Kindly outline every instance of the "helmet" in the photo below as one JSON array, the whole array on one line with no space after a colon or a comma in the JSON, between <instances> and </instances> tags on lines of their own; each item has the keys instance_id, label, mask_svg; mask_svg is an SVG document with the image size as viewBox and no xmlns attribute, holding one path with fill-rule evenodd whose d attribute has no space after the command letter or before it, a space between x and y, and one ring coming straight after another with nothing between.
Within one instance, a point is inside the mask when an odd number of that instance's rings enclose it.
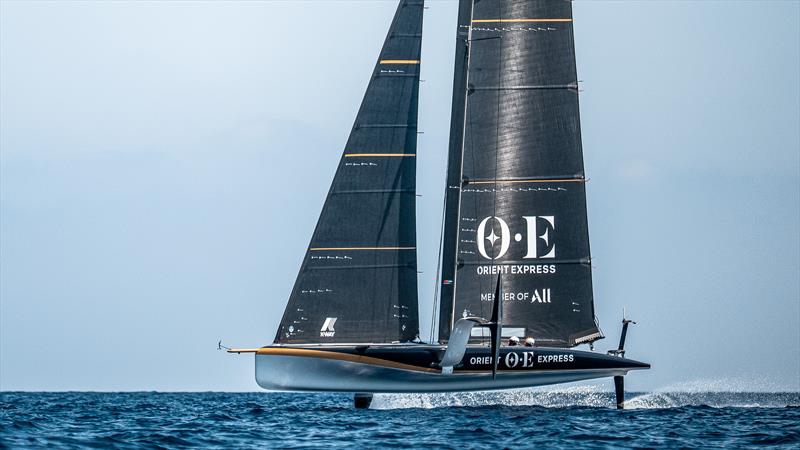
<instances>
[{"instance_id":1,"label":"helmet","mask_svg":"<svg viewBox=\"0 0 800 450\"><path fill-rule=\"evenodd\" d=\"M509 340L509 344L512 345L519 345L519 338L516 336L512 336Z\"/></svg>"},{"instance_id":2,"label":"helmet","mask_svg":"<svg viewBox=\"0 0 800 450\"><path fill-rule=\"evenodd\" d=\"M529 347L533 347L535 342L534 338L530 337L527 337L524 342L525 346Z\"/></svg>"}]
</instances>

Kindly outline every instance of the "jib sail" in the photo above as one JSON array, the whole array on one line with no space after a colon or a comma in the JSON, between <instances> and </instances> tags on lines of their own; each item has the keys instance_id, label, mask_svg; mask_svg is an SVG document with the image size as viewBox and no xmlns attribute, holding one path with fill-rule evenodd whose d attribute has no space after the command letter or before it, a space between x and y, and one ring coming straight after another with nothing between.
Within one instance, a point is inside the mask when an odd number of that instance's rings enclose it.
<instances>
[{"instance_id":1,"label":"jib sail","mask_svg":"<svg viewBox=\"0 0 800 450\"><path fill-rule=\"evenodd\" d=\"M537 345L572 346L602 337L595 322L586 209L585 180L581 144L571 2L547 0L462 0L460 7L453 108L443 242L439 334L440 341L447 342L454 320L466 315L487 317L491 310L497 276L502 277L505 334L535 337Z\"/></svg>"},{"instance_id":2,"label":"jib sail","mask_svg":"<svg viewBox=\"0 0 800 450\"><path fill-rule=\"evenodd\" d=\"M418 0L402 0L398 7L359 111L275 338L275 343L373 343L410 341L418 336L418 313L415 210L417 121L423 2Z\"/></svg>"}]
</instances>

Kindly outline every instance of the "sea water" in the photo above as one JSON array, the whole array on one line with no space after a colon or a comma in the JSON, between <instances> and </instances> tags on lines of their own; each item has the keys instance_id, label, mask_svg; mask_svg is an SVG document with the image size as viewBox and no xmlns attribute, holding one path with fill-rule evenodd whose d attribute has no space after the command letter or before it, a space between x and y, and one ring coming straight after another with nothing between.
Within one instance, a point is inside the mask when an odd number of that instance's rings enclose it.
<instances>
[{"instance_id":1,"label":"sea water","mask_svg":"<svg viewBox=\"0 0 800 450\"><path fill-rule=\"evenodd\" d=\"M354 410L351 396L340 394L235 393L31 393L1 392L0 448L326 448L588 448L677 447L728 448L764 447L800 448L800 393L715 392L698 389L667 389L649 393L629 393L626 411L613 409L613 396L604 385L475 393L376 395L369 410Z\"/></svg>"}]
</instances>

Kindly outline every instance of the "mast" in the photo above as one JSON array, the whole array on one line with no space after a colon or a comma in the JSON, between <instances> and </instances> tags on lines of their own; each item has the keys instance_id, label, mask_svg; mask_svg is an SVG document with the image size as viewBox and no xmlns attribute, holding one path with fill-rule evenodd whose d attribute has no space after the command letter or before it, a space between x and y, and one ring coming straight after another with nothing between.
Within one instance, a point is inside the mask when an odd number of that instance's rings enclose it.
<instances>
[{"instance_id":1,"label":"mast","mask_svg":"<svg viewBox=\"0 0 800 450\"><path fill-rule=\"evenodd\" d=\"M459 5L455 57L452 110L446 185L444 223L442 241L442 255L440 280L441 284L439 303L440 308L438 316L438 334L440 342L446 342L452 329L453 305L457 261L456 257L459 228L459 211L461 192L463 149L467 102L466 102L471 29L470 24L472 17L474 0L461 0Z\"/></svg>"},{"instance_id":2,"label":"mast","mask_svg":"<svg viewBox=\"0 0 800 450\"><path fill-rule=\"evenodd\" d=\"M416 150L422 25L424 2L420 0L402 0L399 4L367 89L276 335L275 343L288 344L327 343L376 343L412 341L419 335L417 286L416 227Z\"/></svg>"},{"instance_id":3,"label":"mast","mask_svg":"<svg viewBox=\"0 0 800 450\"><path fill-rule=\"evenodd\" d=\"M492 306L493 288L499 274L503 278L504 334L535 337L538 345L570 347L601 338L594 316L583 160L581 141L571 2L549 0L461 0L459 18L459 38L468 42L457 47L443 243L442 291L439 326L439 341L446 342L454 319L466 315L488 316Z\"/></svg>"}]
</instances>

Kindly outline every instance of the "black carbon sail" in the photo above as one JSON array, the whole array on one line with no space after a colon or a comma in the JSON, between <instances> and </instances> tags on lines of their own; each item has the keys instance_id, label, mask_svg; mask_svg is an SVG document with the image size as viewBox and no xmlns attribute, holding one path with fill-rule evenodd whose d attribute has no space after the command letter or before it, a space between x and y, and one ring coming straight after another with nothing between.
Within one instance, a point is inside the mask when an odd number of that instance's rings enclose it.
<instances>
[{"instance_id":1,"label":"black carbon sail","mask_svg":"<svg viewBox=\"0 0 800 450\"><path fill-rule=\"evenodd\" d=\"M594 315L583 162L580 130L571 2L548 0L462 0L460 5L452 122L445 211L439 332L440 342L446 342L455 319L464 316L488 317L493 303L493 291L498 275L502 276L504 309L503 320L504 334L535 337L538 345L569 347L601 338Z\"/></svg>"},{"instance_id":2,"label":"black carbon sail","mask_svg":"<svg viewBox=\"0 0 800 450\"><path fill-rule=\"evenodd\" d=\"M422 0L402 0L399 4L359 111L278 330L275 342L285 344L326 343L378 343L411 341L418 337L418 315L415 206L417 122L422 23L424 6Z\"/></svg>"}]
</instances>

